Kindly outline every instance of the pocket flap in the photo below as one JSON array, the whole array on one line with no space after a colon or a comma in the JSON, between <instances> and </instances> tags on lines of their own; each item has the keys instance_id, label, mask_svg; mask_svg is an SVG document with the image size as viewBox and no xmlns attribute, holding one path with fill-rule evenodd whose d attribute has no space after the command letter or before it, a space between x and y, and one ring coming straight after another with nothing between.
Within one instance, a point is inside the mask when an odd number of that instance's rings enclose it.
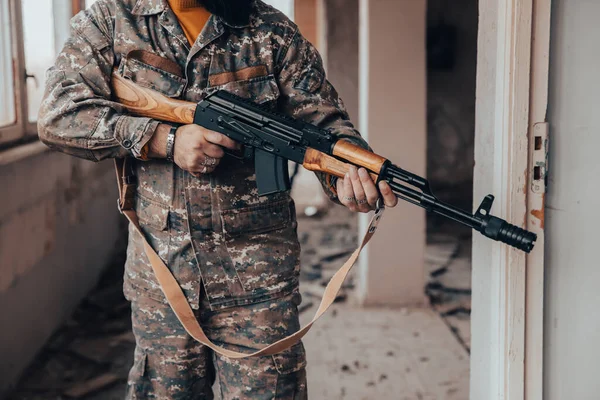
<instances>
[{"instance_id":1,"label":"pocket flap","mask_svg":"<svg viewBox=\"0 0 600 400\"><path fill-rule=\"evenodd\" d=\"M180 74L181 69L173 60L166 59L149 52L134 50L121 60L121 64L119 70L123 77L127 78L139 85L159 92L169 97L175 98L181 96L185 85L185 80Z\"/></svg>"},{"instance_id":2,"label":"pocket flap","mask_svg":"<svg viewBox=\"0 0 600 400\"><path fill-rule=\"evenodd\" d=\"M209 86L215 86L224 85L231 82L238 81L246 81L255 78L264 77L268 75L268 71L266 65L259 65L257 66L247 67L236 71L228 72L223 72L215 74L211 74L209 77Z\"/></svg>"},{"instance_id":3,"label":"pocket flap","mask_svg":"<svg viewBox=\"0 0 600 400\"><path fill-rule=\"evenodd\" d=\"M110 42L102 31L98 27L86 12L80 12L71 19L71 28L86 39L96 51L100 52L110 46Z\"/></svg>"},{"instance_id":4,"label":"pocket flap","mask_svg":"<svg viewBox=\"0 0 600 400\"><path fill-rule=\"evenodd\" d=\"M256 234L284 228L289 224L292 218L291 205L290 200L281 201L281 202L235 210L224 210L221 216L224 233L230 236L234 236L249 233Z\"/></svg>"},{"instance_id":5,"label":"pocket flap","mask_svg":"<svg viewBox=\"0 0 600 400\"><path fill-rule=\"evenodd\" d=\"M225 90L240 97L253 101L254 103L261 104L274 101L278 99L280 95L280 92L275 77L272 75L263 76L246 80L233 81L220 86L214 86L210 88L213 90Z\"/></svg>"},{"instance_id":6,"label":"pocket flap","mask_svg":"<svg viewBox=\"0 0 600 400\"><path fill-rule=\"evenodd\" d=\"M307 364L306 359L305 349L301 341L288 349L285 350L272 356L278 373L283 375L293 373L305 368Z\"/></svg>"},{"instance_id":7,"label":"pocket flap","mask_svg":"<svg viewBox=\"0 0 600 400\"><path fill-rule=\"evenodd\" d=\"M160 205L137 194L136 213L142 225L148 226L158 230L163 231L168 228L169 208L168 206Z\"/></svg>"}]
</instances>

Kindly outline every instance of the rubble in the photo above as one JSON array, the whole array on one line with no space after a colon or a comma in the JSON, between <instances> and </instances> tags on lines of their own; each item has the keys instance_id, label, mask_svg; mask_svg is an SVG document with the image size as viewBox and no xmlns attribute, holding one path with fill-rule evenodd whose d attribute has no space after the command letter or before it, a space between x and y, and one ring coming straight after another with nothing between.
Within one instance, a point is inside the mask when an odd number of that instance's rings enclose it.
<instances>
[{"instance_id":1,"label":"rubble","mask_svg":"<svg viewBox=\"0 0 600 400\"><path fill-rule=\"evenodd\" d=\"M121 399L124 393L128 372L132 364L135 339L131 331L129 304L122 295L123 258L109 269L96 288L80 305L63 327L56 332L24 375L10 399L15 400L35 400L77 398L104 400ZM341 207L334 207L309 217L305 215L299 219L298 233L301 245L301 278L300 291L303 297L299 310L303 317L309 317L315 310L322 298L325 284L355 249L357 244L357 218ZM428 277L426 291L433 309L441 316L466 349L470 347L470 245L468 237L457 238L451 233L437 233L429 236L426 261ZM327 317L334 321L339 320L337 307L346 302L354 285L353 276L351 272ZM336 366L341 373L352 374L369 369L361 360L352 360L345 364ZM365 385L380 387L388 378L387 374L380 373L369 378ZM380 352L393 363L402 357L397 351L390 350ZM405 318L409 313L408 308L399 312ZM412 332L411 337L419 338L420 332ZM407 366L406 373L412 373Z\"/></svg>"},{"instance_id":2,"label":"rubble","mask_svg":"<svg viewBox=\"0 0 600 400\"><path fill-rule=\"evenodd\" d=\"M73 314L57 332L53 335L26 372L8 400L31 400L91 398L95 396L100 400L118 399L123 397L128 372L133 362L133 352L135 341L131 328L129 304L122 294L123 258L121 257L107 270L97 286L80 304Z\"/></svg>"},{"instance_id":3,"label":"rubble","mask_svg":"<svg viewBox=\"0 0 600 400\"><path fill-rule=\"evenodd\" d=\"M77 384L70 388L64 392L65 396L77 399L82 398L101 389L105 388L115 383L120 379L117 375L106 373L85 382Z\"/></svg>"},{"instance_id":4,"label":"rubble","mask_svg":"<svg viewBox=\"0 0 600 400\"><path fill-rule=\"evenodd\" d=\"M471 238L467 234L457 237L451 226L449 230L442 229L434 234L428 234L428 244L426 252L426 267L428 274L428 280L425 290L431 305L444 319L459 341L468 352L470 348L470 323L471 301Z\"/></svg>"}]
</instances>

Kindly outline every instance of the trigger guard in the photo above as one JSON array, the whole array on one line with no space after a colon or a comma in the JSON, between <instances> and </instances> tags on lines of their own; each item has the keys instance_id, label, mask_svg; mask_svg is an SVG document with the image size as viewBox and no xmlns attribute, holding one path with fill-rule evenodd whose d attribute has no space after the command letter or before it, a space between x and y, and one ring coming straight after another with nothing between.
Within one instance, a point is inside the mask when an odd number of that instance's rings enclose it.
<instances>
[{"instance_id":1,"label":"trigger guard","mask_svg":"<svg viewBox=\"0 0 600 400\"><path fill-rule=\"evenodd\" d=\"M253 158L253 149L248 147L244 145L242 145L242 150L238 152L236 152L229 150L225 150L225 154L229 156L238 160L248 160Z\"/></svg>"}]
</instances>

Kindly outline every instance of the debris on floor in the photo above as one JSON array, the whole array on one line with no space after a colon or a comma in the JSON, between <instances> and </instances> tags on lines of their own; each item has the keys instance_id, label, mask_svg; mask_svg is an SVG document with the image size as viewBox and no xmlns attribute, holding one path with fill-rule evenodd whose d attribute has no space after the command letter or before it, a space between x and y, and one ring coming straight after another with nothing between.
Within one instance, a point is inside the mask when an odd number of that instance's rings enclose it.
<instances>
[{"instance_id":1,"label":"debris on floor","mask_svg":"<svg viewBox=\"0 0 600 400\"><path fill-rule=\"evenodd\" d=\"M308 364L307 374L309 385L309 398L333 400L364 400L379 399L402 400L467 400L469 396L469 355L455 338L439 315L434 311L426 308L406 309L406 313L400 313L396 310L383 308L371 309L354 307L346 303L333 305L338 312L336 318L324 317L305 338Z\"/></svg>"},{"instance_id":2,"label":"debris on floor","mask_svg":"<svg viewBox=\"0 0 600 400\"><path fill-rule=\"evenodd\" d=\"M70 318L51 338L24 374L9 400L83 399L102 400L121 400L124 396L128 372L133 362L133 352L135 341L131 328L129 303L122 294L123 259L121 257L108 269L97 286L81 303Z\"/></svg>"},{"instance_id":3,"label":"debris on floor","mask_svg":"<svg viewBox=\"0 0 600 400\"><path fill-rule=\"evenodd\" d=\"M311 397L321 399L399 398L391 395L401 384L415 391L406 399L423 398L463 399L468 387L468 350L470 342L470 238L441 232L429 235L426 258L429 280L426 289L433 310L370 310L353 308L348 301L355 281L351 273L331 310L314 328L305 341L308 354L308 375ZM90 400L119 400L124 397L127 375L132 364L135 341L131 331L130 308L122 293L123 260L118 260L63 326L53 336L23 376L9 400L83 399ZM322 297L326 283L355 249L358 239L356 215L338 206L299 214L298 229L301 246L301 291L303 301L299 309L303 323L312 317ZM434 360L452 368L440 369Z\"/></svg>"},{"instance_id":4,"label":"debris on floor","mask_svg":"<svg viewBox=\"0 0 600 400\"><path fill-rule=\"evenodd\" d=\"M462 229L454 224L445 224L437 227L435 233L428 233L428 241L426 251L426 272L428 276L428 281L425 289L433 309L437 311L451 329L466 350L470 352L470 324L471 302L471 232Z\"/></svg>"},{"instance_id":5,"label":"debris on floor","mask_svg":"<svg viewBox=\"0 0 600 400\"><path fill-rule=\"evenodd\" d=\"M92 379L75 385L64 392L65 395L70 398L80 399L92 393L105 388L119 381L119 377L117 375L110 373L106 373Z\"/></svg>"}]
</instances>

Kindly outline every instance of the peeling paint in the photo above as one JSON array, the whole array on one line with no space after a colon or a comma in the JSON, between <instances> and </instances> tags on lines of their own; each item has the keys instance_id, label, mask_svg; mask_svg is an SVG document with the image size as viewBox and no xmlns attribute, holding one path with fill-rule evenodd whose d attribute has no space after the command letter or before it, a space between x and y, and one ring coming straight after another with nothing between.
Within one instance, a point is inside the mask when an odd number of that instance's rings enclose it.
<instances>
[{"instance_id":1,"label":"peeling paint","mask_svg":"<svg viewBox=\"0 0 600 400\"><path fill-rule=\"evenodd\" d=\"M544 229L545 215L545 206L544 208L545 200L545 194L543 194L542 197L542 208L539 210L532 210L530 213L536 218L540 220L540 226L543 230Z\"/></svg>"}]
</instances>

